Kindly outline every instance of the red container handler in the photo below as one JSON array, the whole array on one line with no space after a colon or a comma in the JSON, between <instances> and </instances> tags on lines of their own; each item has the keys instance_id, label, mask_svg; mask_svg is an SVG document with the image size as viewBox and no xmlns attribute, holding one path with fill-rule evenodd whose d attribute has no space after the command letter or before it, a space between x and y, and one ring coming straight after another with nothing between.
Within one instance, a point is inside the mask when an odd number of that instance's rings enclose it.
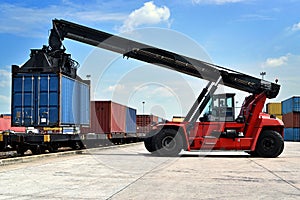
<instances>
[{"instance_id":1,"label":"red container handler","mask_svg":"<svg viewBox=\"0 0 300 200\"><path fill-rule=\"evenodd\" d=\"M285 128L300 128L300 113L298 112L289 112L291 113L284 114L282 117L283 123L284 121Z\"/></svg>"}]
</instances>

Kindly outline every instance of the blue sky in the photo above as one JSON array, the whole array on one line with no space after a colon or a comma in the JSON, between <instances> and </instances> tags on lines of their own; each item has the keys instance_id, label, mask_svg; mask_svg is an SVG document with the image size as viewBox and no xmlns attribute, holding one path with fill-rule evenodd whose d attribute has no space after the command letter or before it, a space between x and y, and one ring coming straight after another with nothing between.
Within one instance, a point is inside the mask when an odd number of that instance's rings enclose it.
<instances>
[{"instance_id":1,"label":"blue sky","mask_svg":"<svg viewBox=\"0 0 300 200\"><path fill-rule=\"evenodd\" d=\"M300 62L300 18L299 13L300 1L296 0L281 1L277 0L176 0L137 1L105 0L78 1L64 0L40 1L14 1L2 0L0 4L0 41L2 45L0 64L0 113L10 113L10 70L12 64L22 65L29 57L30 49L35 48L41 48L47 41L52 19L56 18L68 20L115 34L119 34L200 59L208 60L216 64L259 77L259 73L264 70L267 74L264 79L272 81L278 78L282 88L277 98L270 101L280 101L300 94L298 73L298 66ZM68 52L82 65L78 73L83 77L90 73L93 84L93 99L110 99L135 108L141 113L142 107L141 101L145 101L145 113L152 112L169 118L173 115L184 115L205 82L196 79L130 60L125 62L120 56L74 41L65 40L64 44ZM175 79L187 83L181 85Z\"/></svg>"}]
</instances>

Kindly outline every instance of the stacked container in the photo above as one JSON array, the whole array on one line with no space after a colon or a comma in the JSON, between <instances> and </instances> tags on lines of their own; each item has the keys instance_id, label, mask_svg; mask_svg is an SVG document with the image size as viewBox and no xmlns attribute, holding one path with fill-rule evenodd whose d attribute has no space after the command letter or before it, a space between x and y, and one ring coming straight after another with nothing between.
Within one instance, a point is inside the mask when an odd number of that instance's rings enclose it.
<instances>
[{"instance_id":1,"label":"stacked container","mask_svg":"<svg viewBox=\"0 0 300 200\"><path fill-rule=\"evenodd\" d=\"M300 141L300 97L292 97L283 101L282 100L282 105L283 121L285 125L284 138L287 141Z\"/></svg>"},{"instance_id":2,"label":"stacked container","mask_svg":"<svg viewBox=\"0 0 300 200\"><path fill-rule=\"evenodd\" d=\"M150 132L151 129L152 131L152 126L164 121L163 119L157 116L153 115L137 115L136 118L137 130L136 130L138 135L142 137L146 136L146 134Z\"/></svg>"},{"instance_id":3,"label":"stacked container","mask_svg":"<svg viewBox=\"0 0 300 200\"><path fill-rule=\"evenodd\" d=\"M268 103L266 107L266 110L268 114L273 115L274 115L281 120L282 120L282 107L281 103Z\"/></svg>"}]
</instances>

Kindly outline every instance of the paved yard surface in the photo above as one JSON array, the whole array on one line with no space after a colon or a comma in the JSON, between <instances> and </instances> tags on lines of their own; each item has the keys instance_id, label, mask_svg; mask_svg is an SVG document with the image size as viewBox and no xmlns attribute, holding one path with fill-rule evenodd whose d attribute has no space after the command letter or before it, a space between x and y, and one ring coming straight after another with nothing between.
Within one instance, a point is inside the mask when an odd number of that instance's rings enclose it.
<instances>
[{"instance_id":1,"label":"paved yard surface","mask_svg":"<svg viewBox=\"0 0 300 200\"><path fill-rule=\"evenodd\" d=\"M73 155L54 157L46 157L30 160L30 162L0 166L0 199L103 199L204 199L300 199L300 143L285 142L285 151L280 157L271 159L259 158L253 158L242 152L220 152L184 153L182 157L176 158L157 157L153 156L146 151L142 143L127 146L101 150L88 150L79 155Z\"/></svg>"}]
</instances>

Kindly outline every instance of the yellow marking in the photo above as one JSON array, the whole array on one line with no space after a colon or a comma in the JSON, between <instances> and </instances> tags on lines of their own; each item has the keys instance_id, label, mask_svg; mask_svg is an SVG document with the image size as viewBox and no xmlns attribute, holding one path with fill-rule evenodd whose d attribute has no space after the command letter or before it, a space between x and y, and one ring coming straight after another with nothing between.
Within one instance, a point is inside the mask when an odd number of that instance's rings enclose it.
<instances>
[{"instance_id":1,"label":"yellow marking","mask_svg":"<svg viewBox=\"0 0 300 200\"><path fill-rule=\"evenodd\" d=\"M60 127L44 127L43 130L48 131L60 131L63 129Z\"/></svg>"},{"instance_id":2,"label":"yellow marking","mask_svg":"<svg viewBox=\"0 0 300 200\"><path fill-rule=\"evenodd\" d=\"M4 135L0 134L0 142L3 142L3 136Z\"/></svg>"},{"instance_id":3,"label":"yellow marking","mask_svg":"<svg viewBox=\"0 0 300 200\"><path fill-rule=\"evenodd\" d=\"M50 135L44 135L44 142L50 142L51 138Z\"/></svg>"}]
</instances>

